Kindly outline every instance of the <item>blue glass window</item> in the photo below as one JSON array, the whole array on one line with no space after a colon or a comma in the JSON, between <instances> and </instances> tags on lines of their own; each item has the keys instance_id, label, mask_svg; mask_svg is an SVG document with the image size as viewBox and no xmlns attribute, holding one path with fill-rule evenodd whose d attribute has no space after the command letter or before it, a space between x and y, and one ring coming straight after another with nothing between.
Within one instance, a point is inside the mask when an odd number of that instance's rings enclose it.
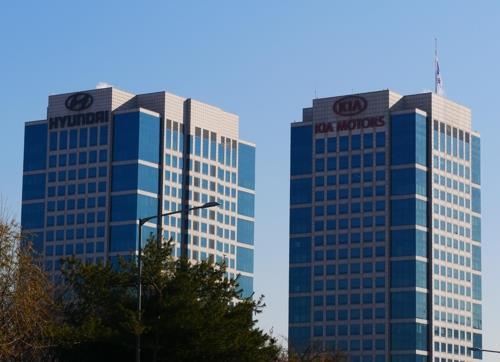
<instances>
[{"instance_id":1,"label":"blue glass window","mask_svg":"<svg viewBox=\"0 0 500 362\"><path fill-rule=\"evenodd\" d=\"M239 142L238 151L238 185L249 189L254 190L255 188L255 147L240 143ZM309 154L309 163L310 161L311 154ZM313 142L310 139L309 142Z\"/></svg>"},{"instance_id":2,"label":"blue glass window","mask_svg":"<svg viewBox=\"0 0 500 362\"><path fill-rule=\"evenodd\" d=\"M316 139L315 142L315 153L318 154L323 154L325 151L325 140L323 139Z\"/></svg>"},{"instance_id":3,"label":"blue glass window","mask_svg":"<svg viewBox=\"0 0 500 362\"><path fill-rule=\"evenodd\" d=\"M155 116L135 111L128 113L120 114L115 116L113 159L114 161L135 160L140 159L156 163L158 163L159 157L159 118Z\"/></svg>"},{"instance_id":4,"label":"blue glass window","mask_svg":"<svg viewBox=\"0 0 500 362\"><path fill-rule=\"evenodd\" d=\"M49 137L49 148L52 152L53 151L57 150L57 144L58 136L57 132L53 131L54 132L50 132Z\"/></svg>"},{"instance_id":5,"label":"blue glass window","mask_svg":"<svg viewBox=\"0 0 500 362\"><path fill-rule=\"evenodd\" d=\"M311 237L303 237L299 238L290 238L290 263L306 263L311 261Z\"/></svg>"},{"instance_id":6,"label":"blue glass window","mask_svg":"<svg viewBox=\"0 0 500 362\"><path fill-rule=\"evenodd\" d=\"M252 217L254 217L255 201L255 195L253 194L242 191L238 191L238 214L247 216Z\"/></svg>"},{"instance_id":7,"label":"blue glass window","mask_svg":"<svg viewBox=\"0 0 500 362\"><path fill-rule=\"evenodd\" d=\"M377 132L376 135L376 147L385 147L385 142L386 136L385 132Z\"/></svg>"},{"instance_id":8,"label":"blue glass window","mask_svg":"<svg viewBox=\"0 0 500 362\"><path fill-rule=\"evenodd\" d=\"M311 178L306 178L302 179L294 179L290 181L290 205L310 203L312 200L312 183Z\"/></svg>"},{"instance_id":9,"label":"blue glass window","mask_svg":"<svg viewBox=\"0 0 500 362\"><path fill-rule=\"evenodd\" d=\"M385 165L385 152L377 152L376 155L376 165L379 166Z\"/></svg>"},{"instance_id":10,"label":"blue glass window","mask_svg":"<svg viewBox=\"0 0 500 362\"><path fill-rule=\"evenodd\" d=\"M237 240L240 242L253 245L254 241L254 222L238 218L237 221Z\"/></svg>"},{"instance_id":11,"label":"blue glass window","mask_svg":"<svg viewBox=\"0 0 500 362\"><path fill-rule=\"evenodd\" d=\"M419 169L413 168L406 169L399 169L391 171L392 175L391 192L392 195L404 195L417 194L425 196L427 195L427 175L425 171Z\"/></svg>"},{"instance_id":12,"label":"blue glass window","mask_svg":"<svg viewBox=\"0 0 500 362\"><path fill-rule=\"evenodd\" d=\"M391 264L391 287L395 288L406 287L418 287L427 288L427 263L420 261L393 261Z\"/></svg>"},{"instance_id":13,"label":"blue glass window","mask_svg":"<svg viewBox=\"0 0 500 362\"><path fill-rule=\"evenodd\" d=\"M254 269L253 265L254 259L254 253L253 249L246 248L237 246L237 257L236 261L237 265L236 266L237 270L246 272L251 273L253 273Z\"/></svg>"},{"instance_id":14,"label":"blue glass window","mask_svg":"<svg viewBox=\"0 0 500 362\"><path fill-rule=\"evenodd\" d=\"M471 217L472 225L472 239L475 241L481 241L481 218L474 216Z\"/></svg>"},{"instance_id":15,"label":"blue glass window","mask_svg":"<svg viewBox=\"0 0 500 362\"><path fill-rule=\"evenodd\" d=\"M96 146L97 144L97 140L98 128L96 127L92 127L90 128L89 141L89 145L92 146Z\"/></svg>"},{"instance_id":16,"label":"blue glass window","mask_svg":"<svg viewBox=\"0 0 500 362\"><path fill-rule=\"evenodd\" d=\"M43 170L46 166L47 131L47 124L39 124L35 125L25 125L24 150L24 155L23 170L26 171Z\"/></svg>"},{"instance_id":17,"label":"blue glass window","mask_svg":"<svg viewBox=\"0 0 500 362\"><path fill-rule=\"evenodd\" d=\"M292 127L291 132L291 175L295 175L308 174L312 172L312 126L302 126L300 127Z\"/></svg>"},{"instance_id":18,"label":"blue glass window","mask_svg":"<svg viewBox=\"0 0 500 362\"><path fill-rule=\"evenodd\" d=\"M79 138L79 147L87 147L88 131L88 129L86 128L82 128L80 129Z\"/></svg>"},{"instance_id":19,"label":"blue glass window","mask_svg":"<svg viewBox=\"0 0 500 362\"><path fill-rule=\"evenodd\" d=\"M416 323L393 323L391 326L391 343L392 349L396 351L403 350L420 350L427 351L427 343L428 339L427 334L427 325Z\"/></svg>"},{"instance_id":20,"label":"blue glass window","mask_svg":"<svg viewBox=\"0 0 500 362\"><path fill-rule=\"evenodd\" d=\"M99 144L102 145L107 145L108 141L108 126L101 126L100 129L99 140Z\"/></svg>"},{"instance_id":21,"label":"blue glass window","mask_svg":"<svg viewBox=\"0 0 500 362\"><path fill-rule=\"evenodd\" d=\"M330 138L328 138L327 143L327 151L330 153L335 153L337 150L337 139L334 137Z\"/></svg>"},{"instance_id":22,"label":"blue glass window","mask_svg":"<svg viewBox=\"0 0 500 362\"><path fill-rule=\"evenodd\" d=\"M481 271L481 249L479 246L473 245L472 246L472 266L473 270L480 271Z\"/></svg>"},{"instance_id":23,"label":"blue glass window","mask_svg":"<svg viewBox=\"0 0 500 362\"><path fill-rule=\"evenodd\" d=\"M339 150L342 151L347 151L349 148L349 137L347 136L341 136L339 139Z\"/></svg>"},{"instance_id":24,"label":"blue glass window","mask_svg":"<svg viewBox=\"0 0 500 362\"><path fill-rule=\"evenodd\" d=\"M41 173L43 174L23 175L22 195L22 199L27 200L40 199L45 197L45 173Z\"/></svg>"},{"instance_id":25,"label":"blue glass window","mask_svg":"<svg viewBox=\"0 0 500 362\"><path fill-rule=\"evenodd\" d=\"M404 199L400 200L391 200L392 210L392 226L410 225L414 225L415 224L423 226L427 226L427 206L426 202L418 199Z\"/></svg>"},{"instance_id":26,"label":"blue glass window","mask_svg":"<svg viewBox=\"0 0 500 362\"><path fill-rule=\"evenodd\" d=\"M289 271L289 277L290 281L289 283L290 293L302 293L311 291L311 267L291 267Z\"/></svg>"},{"instance_id":27,"label":"blue glass window","mask_svg":"<svg viewBox=\"0 0 500 362\"><path fill-rule=\"evenodd\" d=\"M319 158L315 160L315 171L318 172L323 172L325 169L325 162L324 158Z\"/></svg>"},{"instance_id":28,"label":"blue glass window","mask_svg":"<svg viewBox=\"0 0 500 362\"><path fill-rule=\"evenodd\" d=\"M479 185L481 183L480 170L480 138L472 135L471 140L471 161L472 173L471 178L472 182Z\"/></svg>"},{"instance_id":29,"label":"blue glass window","mask_svg":"<svg viewBox=\"0 0 500 362\"><path fill-rule=\"evenodd\" d=\"M359 135L352 135L351 138L351 148L352 150L356 150L360 149L361 145L361 136Z\"/></svg>"},{"instance_id":30,"label":"blue glass window","mask_svg":"<svg viewBox=\"0 0 500 362\"><path fill-rule=\"evenodd\" d=\"M311 219L312 215L311 208L291 208L290 211L290 234L303 233L307 233L311 231Z\"/></svg>"},{"instance_id":31,"label":"blue glass window","mask_svg":"<svg viewBox=\"0 0 500 362\"><path fill-rule=\"evenodd\" d=\"M412 319L414 318L427 319L427 294L425 293L413 291L407 291L403 292L391 292L391 318L396 319Z\"/></svg>"},{"instance_id":32,"label":"blue glass window","mask_svg":"<svg viewBox=\"0 0 500 362\"><path fill-rule=\"evenodd\" d=\"M373 146L373 134L371 133L367 133L363 135L363 144L364 148L372 148Z\"/></svg>"},{"instance_id":33,"label":"blue glass window","mask_svg":"<svg viewBox=\"0 0 500 362\"><path fill-rule=\"evenodd\" d=\"M23 228L28 229L36 229L43 228L44 224L45 212L45 205L42 201L42 203L38 203L26 204L22 205L21 218L21 224Z\"/></svg>"},{"instance_id":34,"label":"blue glass window","mask_svg":"<svg viewBox=\"0 0 500 362\"><path fill-rule=\"evenodd\" d=\"M420 114L412 113L408 114L393 115L391 125L392 141L391 156L393 165L408 164L412 164L416 163L427 166L427 149L426 118Z\"/></svg>"},{"instance_id":35,"label":"blue glass window","mask_svg":"<svg viewBox=\"0 0 500 362\"><path fill-rule=\"evenodd\" d=\"M59 148L60 150L64 150L67 149L68 141L67 143L68 137L68 132L65 130L64 130L59 133Z\"/></svg>"},{"instance_id":36,"label":"blue glass window","mask_svg":"<svg viewBox=\"0 0 500 362\"><path fill-rule=\"evenodd\" d=\"M391 231L391 255L395 257L404 256L414 256L414 255L426 257L427 255L427 233L423 231L414 229L410 229L408 230L399 230Z\"/></svg>"}]
</instances>

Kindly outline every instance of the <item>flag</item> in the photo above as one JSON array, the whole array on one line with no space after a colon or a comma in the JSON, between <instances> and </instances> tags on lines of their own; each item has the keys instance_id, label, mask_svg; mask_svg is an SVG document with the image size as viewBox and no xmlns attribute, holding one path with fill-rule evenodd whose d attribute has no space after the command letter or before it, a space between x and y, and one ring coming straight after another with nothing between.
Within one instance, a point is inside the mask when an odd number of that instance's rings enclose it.
<instances>
[{"instance_id":1,"label":"flag","mask_svg":"<svg viewBox=\"0 0 500 362\"><path fill-rule=\"evenodd\" d=\"M435 56L435 93L439 95L444 95L444 92L442 79L440 71L439 62L437 54L437 49L436 47Z\"/></svg>"}]
</instances>

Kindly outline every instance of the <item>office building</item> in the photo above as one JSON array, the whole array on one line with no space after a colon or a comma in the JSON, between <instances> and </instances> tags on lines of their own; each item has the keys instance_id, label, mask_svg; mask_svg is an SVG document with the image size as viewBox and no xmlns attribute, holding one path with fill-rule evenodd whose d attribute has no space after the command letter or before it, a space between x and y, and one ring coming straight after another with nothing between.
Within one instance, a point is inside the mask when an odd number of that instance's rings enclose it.
<instances>
[{"instance_id":1,"label":"office building","mask_svg":"<svg viewBox=\"0 0 500 362\"><path fill-rule=\"evenodd\" d=\"M57 281L61 257L73 255L87 263L115 262L120 255L133 255L138 248L138 219L217 201L220 207L194 211L152 220L143 226L143 244L151 234L175 240L174 256L179 256L183 249L192 260L226 261L228 276L242 275L239 280L246 296L252 293L253 285L255 172L255 146L239 138L239 117L213 106L165 92L160 92L136 95L111 87L49 96L46 119L26 123L25 130L22 207L22 228L33 235L35 248L41 252L46 271Z\"/></svg>"},{"instance_id":2,"label":"office building","mask_svg":"<svg viewBox=\"0 0 500 362\"><path fill-rule=\"evenodd\" d=\"M312 107L304 108L302 121L291 124L289 307L289 342L291 348L299 350L344 350L352 362L440 362L473 361L481 358L481 353L470 348L482 348L480 136L472 129L470 109L432 93L402 96L389 90L373 92L313 100Z\"/></svg>"}]
</instances>

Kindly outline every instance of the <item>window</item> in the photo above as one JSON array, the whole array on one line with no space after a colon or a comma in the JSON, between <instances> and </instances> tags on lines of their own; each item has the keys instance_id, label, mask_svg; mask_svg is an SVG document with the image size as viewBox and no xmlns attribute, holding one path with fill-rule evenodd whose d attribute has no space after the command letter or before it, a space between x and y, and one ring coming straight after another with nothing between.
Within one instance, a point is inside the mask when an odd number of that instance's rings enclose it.
<instances>
[{"instance_id":1,"label":"window","mask_svg":"<svg viewBox=\"0 0 500 362\"><path fill-rule=\"evenodd\" d=\"M412 256L414 255L426 257L427 255L427 235L424 231L413 229L407 230L399 230L391 231L391 252L392 256L396 257L401 256Z\"/></svg>"},{"instance_id":2,"label":"window","mask_svg":"<svg viewBox=\"0 0 500 362\"><path fill-rule=\"evenodd\" d=\"M356 150L360 149L361 145L361 136L359 135L352 135L351 138L351 148L352 150Z\"/></svg>"},{"instance_id":3,"label":"window","mask_svg":"<svg viewBox=\"0 0 500 362\"><path fill-rule=\"evenodd\" d=\"M376 135L376 147L385 147L385 144L386 136L384 132L377 132Z\"/></svg>"},{"instance_id":4,"label":"window","mask_svg":"<svg viewBox=\"0 0 500 362\"><path fill-rule=\"evenodd\" d=\"M400 200L395 200L391 201L392 209L392 223L394 226L407 225L412 225L416 224L418 225L427 226L427 206L426 202L418 199L404 199Z\"/></svg>"},{"instance_id":5,"label":"window","mask_svg":"<svg viewBox=\"0 0 500 362\"><path fill-rule=\"evenodd\" d=\"M347 151L349 148L349 137L347 136L341 136L339 139L339 150L342 151Z\"/></svg>"},{"instance_id":6,"label":"window","mask_svg":"<svg viewBox=\"0 0 500 362\"><path fill-rule=\"evenodd\" d=\"M60 150L64 150L67 149L67 140L68 134L66 130L59 132L59 148Z\"/></svg>"},{"instance_id":7,"label":"window","mask_svg":"<svg viewBox=\"0 0 500 362\"><path fill-rule=\"evenodd\" d=\"M292 127L291 132L291 175L308 174L312 172L312 126L302 126L300 127ZM240 165L239 169L241 173L242 168ZM241 143L240 145L240 155L241 153Z\"/></svg>"},{"instance_id":8,"label":"window","mask_svg":"<svg viewBox=\"0 0 500 362\"><path fill-rule=\"evenodd\" d=\"M427 195L427 181L426 179L427 175L425 171L419 169L413 168L406 169L391 170L392 175L391 192L392 195L404 195L417 194L425 196Z\"/></svg>"},{"instance_id":9,"label":"window","mask_svg":"<svg viewBox=\"0 0 500 362\"><path fill-rule=\"evenodd\" d=\"M87 147L88 129L86 128L82 128L80 129L79 140L79 147Z\"/></svg>"},{"instance_id":10,"label":"window","mask_svg":"<svg viewBox=\"0 0 500 362\"><path fill-rule=\"evenodd\" d=\"M315 160L315 171L318 172L323 172L325 169L325 165L324 158L319 158Z\"/></svg>"},{"instance_id":11,"label":"window","mask_svg":"<svg viewBox=\"0 0 500 362\"><path fill-rule=\"evenodd\" d=\"M392 116L391 128L392 136L392 152L391 157L393 165L410 164L418 163L425 166L427 165L427 151L426 118L420 114L412 113L397 115Z\"/></svg>"},{"instance_id":12,"label":"window","mask_svg":"<svg viewBox=\"0 0 500 362\"><path fill-rule=\"evenodd\" d=\"M315 153L318 154L323 154L325 151L325 140L323 139L316 139L315 142Z\"/></svg>"},{"instance_id":13,"label":"window","mask_svg":"<svg viewBox=\"0 0 500 362\"><path fill-rule=\"evenodd\" d=\"M392 331L391 336L391 343L392 349L396 351L401 350L427 350L427 325L416 323L393 323L391 326Z\"/></svg>"},{"instance_id":14,"label":"window","mask_svg":"<svg viewBox=\"0 0 500 362\"><path fill-rule=\"evenodd\" d=\"M296 293L311 292L311 271L310 267L291 267L289 276L290 280L289 288L291 293Z\"/></svg>"},{"instance_id":15,"label":"window","mask_svg":"<svg viewBox=\"0 0 500 362\"><path fill-rule=\"evenodd\" d=\"M303 179L295 179L291 180L290 187L290 203L293 204L310 203L312 200L312 182L311 178L307 178Z\"/></svg>"},{"instance_id":16,"label":"window","mask_svg":"<svg viewBox=\"0 0 500 362\"><path fill-rule=\"evenodd\" d=\"M406 287L418 287L427 288L427 263L420 261L393 261L391 264L391 287L395 288Z\"/></svg>"},{"instance_id":17,"label":"window","mask_svg":"<svg viewBox=\"0 0 500 362\"><path fill-rule=\"evenodd\" d=\"M373 146L373 135L372 133L368 133L363 135L363 140L364 148L372 148Z\"/></svg>"},{"instance_id":18,"label":"window","mask_svg":"<svg viewBox=\"0 0 500 362\"><path fill-rule=\"evenodd\" d=\"M290 263L306 263L311 261L311 237L304 237L300 238L290 238Z\"/></svg>"},{"instance_id":19,"label":"window","mask_svg":"<svg viewBox=\"0 0 500 362\"><path fill-rule=\"evenodd\" d=\"M337 150L337 139L335 138L328 138L327 141L327 151L330 153L335 153Z\"/></svg>"},{"instance_id":20,"label":"window","mask_svg":"<svg viewBox=\"0 0 500 362\"><path fill-rule=\"evenodd\" d=\"M427 319L427 294L421 292L410 291L406 292L391 292L391 318L396 319L407 319L414 318Z\"/></svg>"}]
</instances>

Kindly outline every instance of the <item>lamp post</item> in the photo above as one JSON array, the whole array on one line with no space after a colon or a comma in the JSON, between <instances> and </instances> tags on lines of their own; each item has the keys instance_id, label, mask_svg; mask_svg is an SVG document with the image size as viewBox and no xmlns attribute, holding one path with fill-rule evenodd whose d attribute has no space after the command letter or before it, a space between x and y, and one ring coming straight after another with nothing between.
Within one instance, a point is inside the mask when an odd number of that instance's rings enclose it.
<instances>
[{"instance_id":1,"label":"lamp post","mask_svg":"<svg viewBox=\"0 0 500 362\"><path fill-rule=\"evenodd\" d=\"M495 350L481 349L483 348L473 347L469 347L467 348L471 351L484 352L491 353L495 353L500 354L500 351Z\"/></svg>"},{"instance_id":2,"label":"lamp post","mask_svg":"<svg viewBox=\"0 0 500 362\"><path fill-rule=\"evenodd\" d=\"M208 208L217 206L221 205L217 202L208 202L202 205L170 212L158 215L155 215L139 219L138 232L138 273L137 310L137 314L139 322L141 321L142 307L142 241L142 226L147 222L153 219L180 213L187 213L194 210ZM141 362L141 335L139 332L136 337L136 362Z\"/></svg>"}]
</instances>

